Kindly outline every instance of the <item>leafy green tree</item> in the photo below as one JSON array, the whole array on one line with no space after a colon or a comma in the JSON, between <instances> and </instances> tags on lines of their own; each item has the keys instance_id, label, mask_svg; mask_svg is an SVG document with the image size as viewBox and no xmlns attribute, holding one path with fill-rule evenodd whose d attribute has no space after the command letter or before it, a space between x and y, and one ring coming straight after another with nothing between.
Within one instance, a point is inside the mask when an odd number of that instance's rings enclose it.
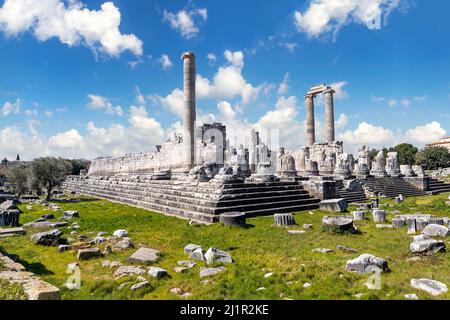
<instances>
[{"instance_id":1,"label":"leafy green tree","mask_svg":"<svg viewBox=\"0 0 450 320\"><path fill-rule=\"evenodd\" d=\"M390 148L390 151L394 151L398 153L399 164L402 165L411 165L415 164L416 156L418 152L418 148L417 148L411 144L405 143L403 143L398 145L393 148Z\"/></svg>"},{"instance_id":2,"label":"leafy green tree","mask_svg":"<svg viewBox=\"0 0 450 320\"><path fill-rule=\"evenodd\" d=\"M416 156L416 164L422 165L424 169L429 170L434 170L440 168L450 167L450 153L448 149L444 147L440 146L433 146L431 147L427 147L421 150Z\"/></svg>"},{"instance_id":3,"label":"leafy green tree","mask_svg":"<svg viewBox=\"0 0 450 320\"><path fill-rule=\"evenodd\" d=\"M35 189L45 189L47 193L46 199L49 200L50 199L52 190L56 187L60 186L66 176L70 174L72 170L72 166L70 162L66 160L62 159L58 159L50 157L42 157L34 160L31 165L32 177L32 183Z\"/></svg>"},{"instance_id":4,"label":"leafy green tree","mask_svg":"<svg viewBox=\"0 0 450 320\"><path fill-rule=\"evenodd\" d=\"M74 160L69 160L72 166L71 176L72 175L79 175L81 170L86 170L89 168L90 162L85 160L73 159Z\"/></svg>"},{"instance_id":5,"label":"leafy green tree","mask_svg":"<svg viewBox=\"0 0 450 320\"><path fill-rule=\"evenodd\" d=\"M16 163L18 164L11 165L7 172L7 177L8 181L12 184L14 192L16 193L18 197L26 193L30 190L29 186L29 182L31 175L30 166L22 163Z\"/></svg>"}]
</instances>

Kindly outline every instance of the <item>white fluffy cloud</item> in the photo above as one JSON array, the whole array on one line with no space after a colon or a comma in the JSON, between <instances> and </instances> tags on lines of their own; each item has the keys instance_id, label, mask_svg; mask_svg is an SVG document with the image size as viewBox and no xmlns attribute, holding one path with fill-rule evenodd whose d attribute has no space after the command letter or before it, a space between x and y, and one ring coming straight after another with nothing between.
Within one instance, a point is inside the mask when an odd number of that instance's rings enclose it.
<instances>
[{"instance_id":1,"label":"white fluffy cloud","mask_svg":"<svg viewBox=\"0 0 450 320\"><path fill-rule=\"evenodd\" d=\"M196 78L196 89L197 99L212 99L219 102L236 98L241 98L240 106L243 106L251 102L256 100L260 92L267 88L268 84L263 84L255 86L246 81L242 73L244 65L244 56L243 52L226 50L224 56L227 62L224 66L221 66L211 80L198 74ZM182 89L176 88L171 93L164 97L155 94L151 96L152 101L159 104L166 109L171 111L181 117L183 113L183 103L184 95Z\"/></svg>"},{"instance_id":2,"label":"white fluffy cloud","mask_svg":"<svg viewBox=\"0 0 450 320\"><path fill-rule=\"evenodd\" d=\"M230 103L226 101L222 101L218 103L217 107L221 114L225 116L228 119L234 119L236 115L236 113L233 109Z\"/></svg>"},{"instance_id":3,"label":"white fluffy cloud","mask_svg":"<svg viewBox=\"0 0 450 320\"><path fill-rule=\"evenodd\" d=\"M197 75L197 84L196 88L198 99L215 99L219 100L224 99L231 99L240 96L244 105L255 100L263 87L263 85L255 87L252 84L248 83L242 74L242 70L244 66L244 55L242 51L233 52L229 50L225 50L224 56L228 63L227 65L220 67L218 71L213 77L212 81L200 75Z\"/></svg>"},{"instance_id":4,"label":"white fluffy cloud","mask_svg":"<svg viewBox=\"0 0 450 320\"><path fill-rule=\"evenodd\" d=\"M344 90L344 87L348 85L348 82L346 81L341 81L337 82L334 82L329 85L334 89L335 93L334 94L334 98L338 100L342 100L348 97L348 93Z\"/></svg>"},{"instance_id":5,"label":"white fluffy cloud","mask_svg":"<svg viewBox=\"0 0 450 320\"><path fill-rule=\"evenodd\" d=\"M2 116L6 117L7 116L10 114L16 114L20 113L20 100L18 99L13 103L8 102L4 103L3 108L2 106L1 112Z\"/></svg>"},{"instance_id":6,"label":"white fluffy cloud","mask_svg":"<svg viewBox=\"0 0 450 320\"><path fill-rule=\"evenodd\" d=\"M189 10L181 10L175 13L164 10L163 15L163 21L168 22L171 28L179 32L183 38L189 39L195 36L199 33L198 20L198 16L201 20L206 21L208 17L207 11L206 7L201 9Z\"/></svg>"},{"instance_id":7,"label":"white fluffy cloud","mask_svg":"<svg viewBox=\"0 0 450 320\"><path fill-rule=\"evenodd\" d=\"M383 18L385 24L390 13L398 8L400 4L400 0L312 0L305 12L296 11L294 15L295 17L295 24L299 32L304 32L310 37L317 37L325 33L332 32L335 36L341 28L347 24L352 23L364 24L370 29L377 29L381 28Z\"/></svg>"},{"instance_id":8,"label":"white fluffy cloud","mask_svg":"<svg viewBox=\"0 0 450 320\"><path fill-rule=\"evenodd\" d=\"M167 54L162 54L161 58L157 61L163 66L161 67L165 70L170 68L174 65Z\"/></svg>"},{"instance_id":9,"label":"white fluffy cloud","mask_svg":"<svg viewBox=\"0 0 450 320\"><path fill-rule=\"evenodd\" d=\"M436 121L431 122L422 126L417 126L416 128L408 130L406 133L406 140L413 143L417 143L423 145L430 143L437 142L447 134L446 130L442 127L440 123Z\"/></svg>"},{"instance_id":10,"label":"white fluffy cloud","mask_svg":"<svg viewBox=\"0 0 450 320\"><path fill-rule=\"evenodd\" d=\"M101 52L111 56L117 56L128 50L139 56L143 54L142 41L133 34L122 34L119 29L121 21L121 14L118 8L111 2L102 3L100 10L90 10L81 2L77 0L64 1L60 0L6 0L0 10L0 30L10 36L15 36L28 31L32 32L39 41L46 41L52 38L57 38L63 43L69 46L74 46L82 44L97 52Z\"/></svg>"},{"instance_id":11,"label":"white fluffy cloud","mask_svg":"<svg viewBox=\"0 0 450 320\"><path fill-rule=\"evenodd\" d=\"M379 146L387 143L388 145L394 138L394 134L391 130L380 127L370 124L366 122L361 122L358 126L354 131L348 130L342 133L338 134L338 138L346 143L350 144L357 145L367 144L371 146Z\"/></svg>"},{"instance_id":12,"label":"white fluffy cloud","mask_svg":"<svg viewBox=\"0 0 450 320\"><path fill-rule=\"evenodd\" d=\"M28 131L15 126L0 129L0 144L1 156L10 159L15 158L16 154L20 154L22 159L27 160L42 156L49 156L73 158L84 158L91 159L100 156L106 156L110 155L119 156L126 153L147 152L153 150L155 144L160 144L163 140L165 132L160 123L150 116L144 106L131 106L129 111L128 126L116 124L104 128L96 127L93 122L89 122L86 127L86 132L82 133L75 128L46 137L38 132L39 121L33 120L28 120Z\"/></svg>"},{"instance_id":13,"label":"white fluffy cloud","mask_svg":"<svg viewBox=\"0 0 450 320\"><path fill-rule=\"evenodd\" d=\"M115 115L122 116L123 114L123 110L121 106L116 106L114 107L110 101L105 97L97 95L91 94L87 95L89 101L87 105L88 108L94 110L104 110L105 113Z\"/></svg>"},{"instance_id":14,"label":"white fluffy cloud","mask_svg":"<svg viewBox=\"0 0 450 320\"><path fill-rule=\"evenodd\" d=\"M63 149L83 148L83 144L84 144L83 138L76 129L72 129L65 132L54 135L49 138L49 144L50 148Z\"/></svg>"},{"instance_id":15,"label":"white fluffy cloud","mask_svg":"<svg viewBox=\"0 0 450 320\"><path fill-rule=\"evenodd\" d=\"M346 114L342 113L341 113L338 119L335 124L336 125L336 129L341 129L345 127L348 123L348 116Z\"/></svg>"},{"instance_id":16,"label":"white fluffy cloud","mask_svg":"<svg viewBox=\"0 0 450 320\"><path fill-rule=\"evenodd\" d=\"M422 147L427 144L438 141L446 135L447 131L443 128L439 122L433 120L433 122L403 131L404 130L398 130L395 132L386 128L364 122L360 123L355 130L347 130L344 132L338 134L338 139L344 141L344 146L348 152L355 152L358 145L366 144L370 146L370 148L377 148L393 146L400 143L411 143L420 147Z\"/></svg>"},{"instance_id":17,"label":"white fluffy cloud","mask_svg":"<svg viewBox=\"0 0 450 320\"><path fill-rule=\"evenodd\" d=\"M184 92L178 88L173 90L170 94L165 97L163 97L156 95L152 96L153 100L158 103L162 105L165 109L169 110L175 114L180 117L182 117L183 113L184 103Z\"/></svg>"}]
</instances>

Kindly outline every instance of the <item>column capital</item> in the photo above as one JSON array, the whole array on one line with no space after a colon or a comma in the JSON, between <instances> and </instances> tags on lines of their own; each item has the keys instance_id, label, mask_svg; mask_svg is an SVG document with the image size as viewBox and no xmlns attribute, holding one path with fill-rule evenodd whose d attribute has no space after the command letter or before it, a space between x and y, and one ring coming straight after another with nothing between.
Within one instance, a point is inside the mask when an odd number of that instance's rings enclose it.
<instances>
[{"instance_id":1,"label":"column capital","mask_svg":"<svg viewBox=\"0 0 450 320\"><path fill-rule=\"evenodd\" d=\"M305 99L311 98L314 99L315 98L315 94L311 94L309 93L305 95Z\"/></svg>"},{"instance_id":2,"label":"column capital","mask_svg":"<svg viewBox=\"0 0 450 320\"><path fill-rule=\"evenodd\" d=\"M195 54L193 52L189 51L185 52L184 51L181 55L181 60L184 60L186 58L195 58Z\"/></svg>"},{"instance_id":3,"label":"column capital","mask_svg":"<svg viewBox=\"0 0 450 320\"><path fill-rule=\"evenodd\" d=\"M328 93L334 94L336 91L330 87L331 88L326 89L328 90L323 91L324 94L328 94L326 93L330 94Z\"/></svg>"}]
</instances>

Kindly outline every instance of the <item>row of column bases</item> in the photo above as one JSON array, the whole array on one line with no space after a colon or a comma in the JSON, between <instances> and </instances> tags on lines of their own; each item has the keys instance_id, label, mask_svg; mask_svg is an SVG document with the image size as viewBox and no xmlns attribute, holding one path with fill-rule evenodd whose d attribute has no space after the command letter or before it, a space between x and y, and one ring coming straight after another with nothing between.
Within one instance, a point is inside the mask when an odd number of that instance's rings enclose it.
<instances>
[{"instance_id":1,"label":"row of column bases","mask_svg":"<svg viewBox=\"0 0 450 320\"><path fill-rule=\"evenodd\" d=\"M326 137L326 142L330 144L335 141L335 128L334 111L334 107L333 94L336 92L330 87L324 87L324 89L313 93L309 92L305 97L307 114L306 119L306 125L307 145L309 146L313 145L316 141L315 136L315 128L314 105L314 99L317 93L323 93L325 96L325 115Z\"/></svg>"}]
</instances>

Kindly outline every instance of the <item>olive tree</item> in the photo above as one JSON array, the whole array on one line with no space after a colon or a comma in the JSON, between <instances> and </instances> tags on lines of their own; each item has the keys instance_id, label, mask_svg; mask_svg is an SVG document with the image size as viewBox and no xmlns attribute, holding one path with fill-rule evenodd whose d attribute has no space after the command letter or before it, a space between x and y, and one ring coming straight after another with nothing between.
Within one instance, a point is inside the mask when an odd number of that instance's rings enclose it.
<instances>
[{"instance_id":1,"label":"olive tree","mask_svg":"<svg viewBox=\"0 0 450 320\"><path fill-rule=\"evenodd\" d=\"M30 166L26 164L20 163L16 163L18 164L11 165L7 172L7 178L10 183L13 187L14 192L16 193L18 198L22 195L28 192L30 189L29 181L31 180Z\"/></svg>"},{"instance_id":2,"label":"olive tree","mask_svg":"<svg viewBox=\"0 0 450 320\"><path fill-rule=\"evenodd\" d=\"M56 187L60 186L65 178L67 176L71 173L72 169L72 164L68 161L63 159L59 159L51 157L43 157L34 160L31 165L32 179L32 183L35 189L45 189L47 194L46 198L49 200L50 199L52 190Z\"/></svg>"},{"instance_id":3,"label":"olive tree","mask_svg":"<svg viewBox=\"0 0 450 320\"><path fill-rule=\"evenodd\" d=\"M421 150L416 156L416 164L422 165L424 169L430 170L434 170L439 168L443 168L450 167L450 153L448 149L444 147L440 146L435 146L431 147L427 147Z\"/></svg>"}]
</instances>

